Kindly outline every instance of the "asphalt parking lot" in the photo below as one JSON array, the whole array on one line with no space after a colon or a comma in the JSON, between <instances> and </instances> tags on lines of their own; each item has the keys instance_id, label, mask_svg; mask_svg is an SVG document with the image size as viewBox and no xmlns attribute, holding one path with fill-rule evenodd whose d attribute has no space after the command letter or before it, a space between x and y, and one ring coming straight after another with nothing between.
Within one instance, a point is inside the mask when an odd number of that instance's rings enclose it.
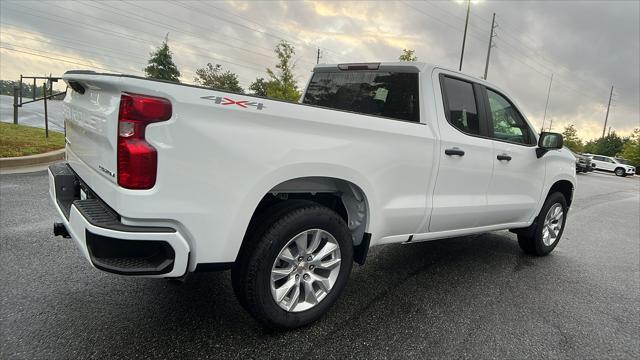
<instances>
[{"instance_id":1,"label":"asphalt parking lot","mask_svg":"<svg viewBox=\"0 0 640 360\"><path fill-rule=\"evenodd\" d=\"M0 176L0 260L2 275L0 290L1 359L199 358L286 359L484 358L524 359L529 358L640 358L640 177L624 178L595 173L578 176L578 188L562 241L549 257L535 258L521 254L514 235L506 231L410 245L392 245L372 249L366 266L354 268L345 294L325 318L308 328L282 334L263 330L243 311L233 296L228 272L193 274L181 285L166 280L129 278L102 273L86 263L70 239L54 238L50 230L56 214L48 198L46 172Z\"/></svg>"}]
</instances>

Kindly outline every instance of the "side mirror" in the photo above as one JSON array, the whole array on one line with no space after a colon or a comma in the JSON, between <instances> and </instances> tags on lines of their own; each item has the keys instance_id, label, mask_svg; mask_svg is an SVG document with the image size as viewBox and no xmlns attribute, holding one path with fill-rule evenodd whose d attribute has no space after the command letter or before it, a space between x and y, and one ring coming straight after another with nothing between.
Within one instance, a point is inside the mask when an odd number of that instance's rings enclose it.
<instances>
[{"instance_id":1,"label":"side mirror","mask_svg":"<svg viewBox=\"0 0 640 360\"><path fill-rule=\"evenodd\" d=\"M562 135L558 133L548 132L542 132L539 138L538 144L538 148L536 149L536 153L538 158L542 157L546 152L550 150L561 149L563 146L563 139Z\"/></svg>"}]
</instances>

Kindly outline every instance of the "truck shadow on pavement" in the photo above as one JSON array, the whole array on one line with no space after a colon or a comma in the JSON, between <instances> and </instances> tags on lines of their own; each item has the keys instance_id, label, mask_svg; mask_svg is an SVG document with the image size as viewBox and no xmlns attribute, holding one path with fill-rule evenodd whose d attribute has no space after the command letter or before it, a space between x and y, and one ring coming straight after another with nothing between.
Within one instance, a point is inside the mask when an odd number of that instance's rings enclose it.
<instances>
[{"instance_id":1,"label":"truck shadow on pavement","mask_svg":"<svg viewBox=\"0 0 640 360\"><path fill-rule=\"evenodd\" d=\"M354 341L351 334L356 333L359 340L378 341L389 344L389 332L414 332L431 333L435 341L449 331L451 324L443 322L446 318L461 320L456 315L496 297L512 275L526 270L538 262L555 262L554 256L534 258L522 254L512 234L501 232L407 245L390 245L372 249L364 267L354 266L346 291L329 313L317 323L305 328L287 332L277 332L262 328L244 311L236 300L231 287L229 272L191 274L182 284L156 279L134 279L109 276L102 291L120 294L115 298L95 304L97 294L90 294L89 290L69 295L70 306L79 307L76 311L85 312L92 308L90 322L77 322L78 317L63 319L67 328L84 327L87 335L78 345L82 348L89 347L94 354L110 355L153 354L163 358L178 351L198 357L207 356L236 358L281 357L292 336L305 340L298 345L300 358L323 357L323 349L339 347L343 351L358 351L362 345ZM466 328L472 324L464 320L459 326ZM429 323L429 331L419 330ZM395 346L403 342L396 339Z\"/></svg>"}]
</instances>

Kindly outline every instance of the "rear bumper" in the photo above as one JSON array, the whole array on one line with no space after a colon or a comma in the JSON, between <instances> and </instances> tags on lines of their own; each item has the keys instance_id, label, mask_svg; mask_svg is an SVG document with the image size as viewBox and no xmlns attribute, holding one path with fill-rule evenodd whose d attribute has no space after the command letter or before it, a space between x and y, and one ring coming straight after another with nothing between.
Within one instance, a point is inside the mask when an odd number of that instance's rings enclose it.
<instances>
[{"instance_id":1,"label":"rear bumper","mask_svg":"<svg viewBox=\"0 0 640 360\"><path fill-rule=\"evenodd\" d=\"M180 232L170 227L150 226L132 226L121 223L119 215L97 197L93 193L71 169L67 164L56 164L49 167L49 189L50 195L66 229L86 258L93 266L104 271L124 275L132 275L152 277L179 277L186 274L190 250L187 242ZM87 195L87 199L81 199L80 194L81 188Z\"/></svg>"}]
</instances>

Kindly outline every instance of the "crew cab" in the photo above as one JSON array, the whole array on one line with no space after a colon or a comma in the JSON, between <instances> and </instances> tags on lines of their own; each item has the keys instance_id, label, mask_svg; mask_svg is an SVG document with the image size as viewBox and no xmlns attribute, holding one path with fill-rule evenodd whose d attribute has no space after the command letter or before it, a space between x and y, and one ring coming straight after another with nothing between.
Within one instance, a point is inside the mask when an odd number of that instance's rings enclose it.
<instances>
[{"instance_id":1,"label":"crew cab","mask_svg":"<svg viewBox=\"0 0 640 360\"><path fill-rule=\"evenodd\" d=\"M72 237L89 263L100 270L123 275L181 279L195 271L231 269L233 288L242 306L262 324L276 328L294 328L314 322L331 307L345 287L353 263L364 264L370 247L386 244L407 244L508 229L515 233L524 252L540 256L550 253L562 237L576 182L574 157L563 147L561 134L537 132L506 92L483 80L433 65L413 62L317 65L299 104L295 103L125 75L70 71L63 78L70 88L64 100L66 128L66 162L49 167L50 193L62 221L53 225L55 234Z\"/></svg>"}]
</instances>

